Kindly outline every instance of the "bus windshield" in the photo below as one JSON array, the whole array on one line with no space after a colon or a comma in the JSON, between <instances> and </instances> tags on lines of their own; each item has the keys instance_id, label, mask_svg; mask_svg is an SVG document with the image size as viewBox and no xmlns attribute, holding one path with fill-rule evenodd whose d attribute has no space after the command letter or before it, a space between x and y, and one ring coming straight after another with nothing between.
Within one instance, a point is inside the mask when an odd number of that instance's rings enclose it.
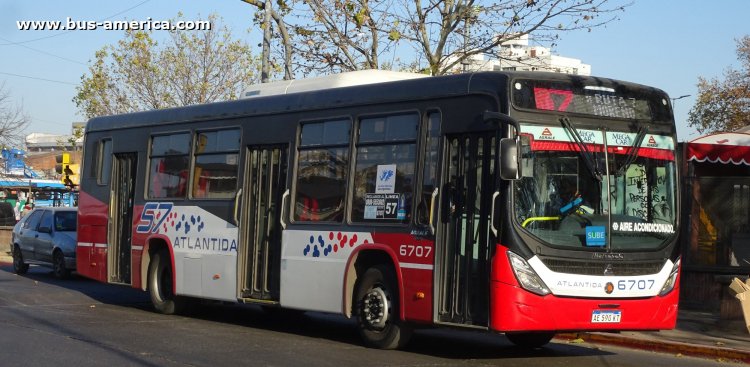
<instances>
[{"instance_id":1,"label":"bus windshield","mask_svg":"<svg viewBox=\"0 0 750 367\"><path fill-rule=\"evenodd\" d=\"M676 173L673 138L656 134L585 130L577 130L582 144L577 144L573 134L564 128L524 126L522 130L522 179L515 183L515 210L517 222L528 232L552 247L595 251L604 248L617 251L654 250L663 247L675 235L676 219Z\"/></svg>"}]
</instances>

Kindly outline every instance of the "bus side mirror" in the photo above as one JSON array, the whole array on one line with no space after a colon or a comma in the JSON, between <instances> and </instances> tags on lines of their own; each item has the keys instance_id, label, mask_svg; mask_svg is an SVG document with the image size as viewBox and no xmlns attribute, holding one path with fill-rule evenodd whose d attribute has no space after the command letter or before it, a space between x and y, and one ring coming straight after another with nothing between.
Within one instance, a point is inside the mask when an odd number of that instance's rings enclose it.
<instances>
[{"instance_id":1,"label":"bus side mirror","mask_svg":"<svg viewBox=\"0 0 750 367\"><path fill-rule=\"evenodd\" d=\"M519 160L521 149L520 139L508 138L502 138L500 141L500 175L503 180L515 180L520 179L520 165Z\"/></svg>"}]
</instances>

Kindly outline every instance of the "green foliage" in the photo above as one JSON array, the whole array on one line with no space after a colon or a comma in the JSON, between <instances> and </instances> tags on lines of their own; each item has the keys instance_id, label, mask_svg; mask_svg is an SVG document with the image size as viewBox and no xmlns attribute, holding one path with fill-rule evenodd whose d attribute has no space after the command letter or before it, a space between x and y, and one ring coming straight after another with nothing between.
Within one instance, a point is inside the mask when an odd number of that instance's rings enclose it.
<instances>
[{"instance_id":1,"label":"green foliage","mask_svg":"<svg viewBox=\"0 0 750 367\"><path fill-rule=\"evenodd\" d=\"M397 41L401 38L401 34L398 30L394 28L389 33L388 39L391 41Z\"/></svg>"},{"instance_id":2,"label":"green foliage","mask_svg":"<svg viewBox=\"0 0 750 367\"><path fill-rule=\"evenodd\" d=\"M750 126L750 36L746 36L738 40L737 55L742 66L741 70L728 69L724 74L723 81L717 78L709 80L701 77L698 81L699 94L695 104L689 113L688 120L689 125L696 128L700 134L727 131L733 131L746 126Z\"/></svg>"},{"instance_id":3,"label":"green foliage","mask_svg":"<svg viewBox=\"0 0 750 367\"><path fill-rule=\"evenodd\" d=\"M257 81L258 59L252 56L249 46L243 41L233 39L231 33L226 26L220 26L220 18L214 14L208 17L212 24L211 30L202 31L169 31L169 37L161 44L155 40L150 32L138 31L126 31L125 36L115 45L109 45L96 52L87 73L82 76L74 101L82 114L87 118L91 117L236 99L245 87Z\"/></svg>"}]
</instances>

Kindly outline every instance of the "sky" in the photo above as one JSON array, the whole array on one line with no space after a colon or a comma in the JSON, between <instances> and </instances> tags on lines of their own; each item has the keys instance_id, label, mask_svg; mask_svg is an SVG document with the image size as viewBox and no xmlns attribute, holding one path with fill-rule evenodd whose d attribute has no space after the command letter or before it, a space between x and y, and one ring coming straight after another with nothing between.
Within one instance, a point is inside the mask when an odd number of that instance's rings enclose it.
<instances>
[{"instance_id":1,"label":"sky","mask_svg":"<svg viewBox=\"0 0 750 367\"><path fill-rule=\"evenodd\" d=\"M14 103L21 105L31 121L24 133L70 134L72 122L84 121L72 99L79 83L96 51L109 44L114 44L123 37L123 31L23 31L18 29L17 20L67 21L68 17L75 21L127 20L169 20L182 11L185 20L198 20L214 13L221 16L236 38L246 38L254 48L260 38L259 31L251 29L252 8L240 0L130 0L110 1L78 0L64 1L54 0L18 1L0 0L0 84L4 83ZM688 113L696 101L698 77L721 78L728 67L740 68L736 56L736 40L750 33L747 17L750 12L750 0L634 0L634 4L619 15L619 20L590 32L582 31L563 33L553 50L556 55L580 59L591 66L593 75L623 80L654 86L665 91L673 98L689 95L674 102L678 141L689 141L700 136L696 130L687 126ZM259 46L253 53L260 54Z\"/></svg>"}]
</instances>

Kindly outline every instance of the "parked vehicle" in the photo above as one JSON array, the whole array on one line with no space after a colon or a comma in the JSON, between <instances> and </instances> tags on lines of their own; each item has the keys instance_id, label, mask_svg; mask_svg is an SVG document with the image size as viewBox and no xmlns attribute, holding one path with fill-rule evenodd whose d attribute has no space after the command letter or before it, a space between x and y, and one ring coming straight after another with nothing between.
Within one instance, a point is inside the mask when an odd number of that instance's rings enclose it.
<instances>
[{"instance_id":1,"label":"parked vehicle","mask_svg":"<svg viewBox=\"0 0 750 367\"><path fill-rule=\"evenodd\" d=\"M12 204L7 202L0 202L0 226L12 226L16 224L15 215Z\"/></svg>"},{"instance_id":2,"label":"parked vehicle","mask_svg":"<svg viewBox=\"0 0 750 367\"><path fill-rule=\"evenodd\" d=\"M76 267L77 208L57 207L39 207L27 214L15 225L12 235L12 250L14 271L18 274L23 274L27 272L30 264L52 267L55 276L59 278L67 278Z\"/></svg>"}]
</instances>

